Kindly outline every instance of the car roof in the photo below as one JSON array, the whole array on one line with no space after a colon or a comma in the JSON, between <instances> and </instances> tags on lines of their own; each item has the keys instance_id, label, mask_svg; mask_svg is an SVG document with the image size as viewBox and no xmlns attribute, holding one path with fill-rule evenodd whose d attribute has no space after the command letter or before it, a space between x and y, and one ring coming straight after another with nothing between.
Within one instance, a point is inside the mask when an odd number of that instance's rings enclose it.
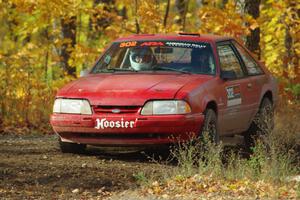
<instances>
[{"instance_id":1,"label":"car roof","mask_svg":"<svg viewBox=\"0 0 300 200\"><path fill-rule=\"evenodd\" d=\"M215 35L209 34L188 33L187 33L181 33L177 34L137 34L131 35L127 37L123 37L116 40L115 41L115 42L132 41L132 40L137 41L142 40L140 41L149 40L173 40L199 42L215 42L233 39L232 37Z\"/></svg>"}]
</instances>

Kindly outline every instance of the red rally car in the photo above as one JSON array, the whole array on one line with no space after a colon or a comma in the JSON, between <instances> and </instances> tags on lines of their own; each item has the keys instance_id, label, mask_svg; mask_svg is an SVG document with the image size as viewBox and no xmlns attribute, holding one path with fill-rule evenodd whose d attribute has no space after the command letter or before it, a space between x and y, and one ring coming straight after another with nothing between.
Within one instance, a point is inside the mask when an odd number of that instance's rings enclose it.
<instances>
[{"instance_id":1,"label":"red rally car","mask_svg":"<svg viewBox=\"0 0 300 200\"><path fill-rule=\"evenodd\" d=\"M211 35L188 34L183 33L176 35L156 35L152 34L136 35L118 39L104 52L91 70L84 76L66 85L57 93L51 118L51 125L60 138L60 145L62 152L78 152L84 150L86 145L115 145L120 146L166 144L174 143L178 138L182 141L189 139L191 135L200 136L205 130L217 142L220 136L231 136L237 134L244 134L246 142L250 142L252 134L258 131L263 131L261 125L267 122L273 125L273 110L277 101L277 88L276 81L267 69L252 56L250 52L233 38Z\"/></svg>"}]
</instances>

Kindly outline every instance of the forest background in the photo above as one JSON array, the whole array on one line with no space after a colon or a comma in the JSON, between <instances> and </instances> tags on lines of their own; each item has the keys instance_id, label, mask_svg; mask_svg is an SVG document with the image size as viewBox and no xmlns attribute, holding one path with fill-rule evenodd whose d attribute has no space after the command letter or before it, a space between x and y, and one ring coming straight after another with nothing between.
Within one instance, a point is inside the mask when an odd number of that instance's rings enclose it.
<instances>
[{"instance_id":1,"label":"forest background","mask_svg":"<svg viewBox=\"0 0 300 200\"><path fill-rule=\"evenodd\" d=\"M68 82L78 78L81 70L90 68L109 43L116 38L132 34L194 32L233 36L243 42L267 67L278 78L281 98L284 105L299 106L300 94L300 68L299 64L300 52L300 3L296 0L156 0L46 0L0 0L0 132L16 132L25 133L32 130L50 132L49 120L55 95L58 89Z\"/></svg>"}]
</instances>

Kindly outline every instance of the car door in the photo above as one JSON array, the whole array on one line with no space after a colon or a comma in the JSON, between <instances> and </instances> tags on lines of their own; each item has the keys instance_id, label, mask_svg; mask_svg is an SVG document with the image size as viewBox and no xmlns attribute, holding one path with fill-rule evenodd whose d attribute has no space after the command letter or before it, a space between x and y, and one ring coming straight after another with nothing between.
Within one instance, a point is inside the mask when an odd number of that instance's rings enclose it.
<instances>
[{"instance_id":1,"label":"car door","mask_svg":"<svg viewBox=\"0 0 300 200\"><path fill-rule=\"evenodd\" d=\"M247 108L247 104L249 104L248 98L249 94L249 90L253 90L249 84L250 83L246 71L240 58L238 55L236 50L231 41L226 41L224 42L217 43L217 50L219 58L220 64L221 73L228 71L234 71L236 75L236 78L228 80L221 80L219 91L223 99L223 103L220 107L219 112L219 117L218 126L221 134L226 135L237 133L245 130L248 126L251 114Z\"/></svg>"},{"instance_id":2,"label":"car door","mask_svg":"<svg viewBox=\"0 0 300 200\"><path fill-rule=\"evenodd\" d=\"M249 81L247 86L247 90L248 94L247 101L245 107L245 109L249 110L250 113L251 111L251 119L249 122L249 126L252 120L252 119L257 112L259 108L260 102L260 97L262 93L262 89L263 85L267 82L267 79L263 71L260 67L260 66L244 47L237 42L233 41L234 46L236 49L244 65L247 72L248 77Z\"/></svg>"}]
</instances>

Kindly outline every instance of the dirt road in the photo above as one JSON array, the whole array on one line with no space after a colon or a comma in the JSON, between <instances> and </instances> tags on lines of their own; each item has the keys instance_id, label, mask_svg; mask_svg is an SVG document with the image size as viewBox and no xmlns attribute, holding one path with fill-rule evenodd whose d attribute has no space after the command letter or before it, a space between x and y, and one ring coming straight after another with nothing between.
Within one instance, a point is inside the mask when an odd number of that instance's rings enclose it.
<instances>
[{"instance_id":1,"label":"dirt road","mask_svg":"<svg viewBox=\"0 0 300 200\"><path fill-rule=\"evenodd\" d=\"M141 181L150 177L154 180L167 176L175 167L174 163L164 164L153 163L147 157L151 152L144 154L139 152L131 153L121 153L115 149L109 149L97 148L88 146L87 152L83 155L61 153L58 146L57 137L54 135L29 135L19 136L8 134L6 135L0 135L0 200L5 199L102 199L129 199L133 200L141 198L140 194L136 193L136 189ZM151 197L146 199L156 199Z\"/></svg>"},{"instance_id":2,"label":"dirt road","mask_svg":"<svg viewBox=\"0 0 300 200\"><path fill-rule=\"evenodd\" d=\"M152 163L144 156L139 153L115 154L108 153L98 149L92 148L88 148L87 154L83 155L66 154L62 154L59 149L57 143L57 139L55 135L36 135L26 136L0 135L0 199L101 199L112 192L119 192L130 188L132 189L137 187L138 183L133 175L140 172L149 173L154 173L159 165ZM167 168L172 166L163 166Z\"/></svg>"}]
</instances>

